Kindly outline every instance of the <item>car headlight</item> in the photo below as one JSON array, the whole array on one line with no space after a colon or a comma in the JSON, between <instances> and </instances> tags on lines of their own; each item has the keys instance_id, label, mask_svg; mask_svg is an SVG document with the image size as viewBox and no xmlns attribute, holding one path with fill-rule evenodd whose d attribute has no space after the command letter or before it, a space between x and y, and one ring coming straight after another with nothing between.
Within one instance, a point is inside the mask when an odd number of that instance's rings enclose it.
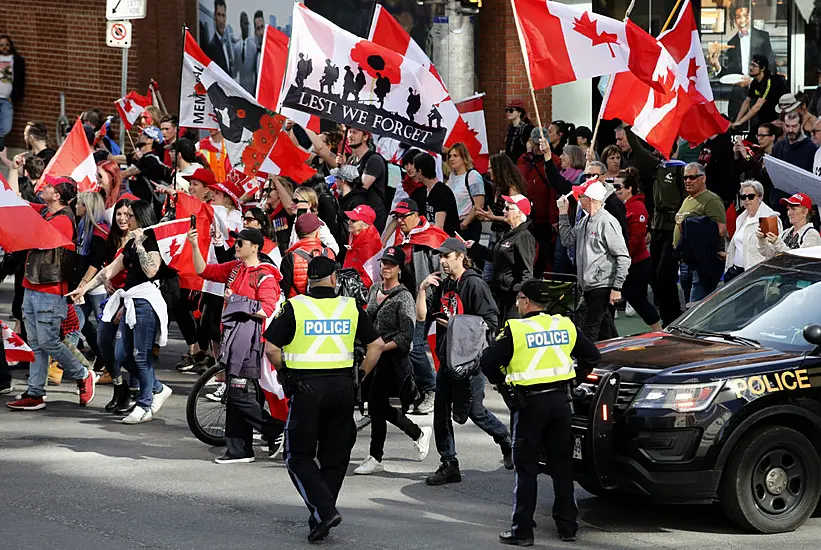
<instances>
[{"instance_id":1,"label":"car headlight","mask_svg":"<svg viewBox=\"0 0 821 550\"><path fill-rule=\"evenodd\" d=\"M724 380L710 383L698 384L667 385L647 384L639 391L630 407L640 409L666 409L678 412L693 412L705 410L712 402L724 384Z\"/></svg>"}]
</instances>

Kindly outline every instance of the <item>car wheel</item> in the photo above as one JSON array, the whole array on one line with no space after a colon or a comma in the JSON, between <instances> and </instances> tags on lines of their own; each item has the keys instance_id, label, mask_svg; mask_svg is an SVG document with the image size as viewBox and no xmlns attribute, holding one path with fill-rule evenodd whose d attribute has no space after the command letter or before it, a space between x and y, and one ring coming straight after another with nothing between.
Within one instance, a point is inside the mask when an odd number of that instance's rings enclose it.
<instances>
[{"instance_id":1,"label":"car wheel","mask_svg":"<svg viewBox=\"0 0 821 550\"><path fill-rule=\"evenodd\" d=\"M768 426L756 430L745 436L732 452L731 457L723 472L719 493L719 500L726 514L732 521L745 528L765 533L776 533L792 531L802 525L814 511L821 495L821 460L816 449L804 435L792 429L780 426Z\"/></svg>"},{"instance_id":2,"label":"car wheel","mask_svg":"<svg viewBox=\"0 0 821 550\"><path fill-rule=\"evenodd\" d=\"M616 496L624 497L624 493L620 493L618 490L604 488L595 477L586 477L582 478L578 478L577 482L580 487L589 493L600 498L606 498Z\"/></svg>"}]
</instances>

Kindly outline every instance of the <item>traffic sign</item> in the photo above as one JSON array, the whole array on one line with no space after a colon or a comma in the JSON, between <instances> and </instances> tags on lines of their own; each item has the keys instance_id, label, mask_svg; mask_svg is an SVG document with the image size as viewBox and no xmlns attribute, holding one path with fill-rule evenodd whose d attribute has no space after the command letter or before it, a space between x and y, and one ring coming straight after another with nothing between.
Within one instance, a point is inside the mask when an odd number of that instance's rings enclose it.
<instances>
[{"instance_id":1,"label":"traffic sign","mask_svg":"<svg viewBox=\"0 0 821 550\"><path fill-rule=\"evenodd\" d=\"M132 40L132 25L130 21L110 21L107 23L106 38L106 42L108 46L120 48L126 48L130 47Z\"/></svg>"},{"instance_id":2,"label":"traffic sign","mask_svg":"<svg viewBox=\"0 0 821 550\"><path fill-rule=\"evenodd\" d=\"M146 10L147 0L107 0L106 7L106 19L110 21L119 20L142 19L146 17Z\"/></svg>"}]
</instances>

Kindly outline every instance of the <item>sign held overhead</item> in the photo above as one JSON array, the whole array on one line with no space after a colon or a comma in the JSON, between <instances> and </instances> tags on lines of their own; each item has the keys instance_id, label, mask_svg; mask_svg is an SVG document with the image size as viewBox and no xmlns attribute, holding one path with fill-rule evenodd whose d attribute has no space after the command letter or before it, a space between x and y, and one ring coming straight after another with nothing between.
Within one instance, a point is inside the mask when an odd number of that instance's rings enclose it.
<instances>
[{"instance_id":1,"label":"sign held overhead","mask_svg":"<svg viewBox=\"0 0 821 550\"><path fill-rule=\"evenodd\" d=\"M106 19L109 21L138 19L142 19L146 17L147 0L107 0L106 7Z\"/></svg>"}]
</instances>

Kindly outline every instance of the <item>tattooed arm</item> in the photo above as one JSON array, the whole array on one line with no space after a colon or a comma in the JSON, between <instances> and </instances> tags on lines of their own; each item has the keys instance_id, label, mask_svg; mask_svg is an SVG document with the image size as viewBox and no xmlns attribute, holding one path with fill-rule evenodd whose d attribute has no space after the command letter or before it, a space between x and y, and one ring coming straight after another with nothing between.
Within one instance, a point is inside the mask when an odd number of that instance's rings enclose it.
<instances>
[{"instance_id":1,"label":"tattooed arm","mask_svg":"<svg viewBox=\"0 0 821 550\"><path fill-rule=\"evenodd\" d=\"M149 278L153 278L157 273L161 264L161 257L159 253L152 251L150 252L146 251L142 243L135 243L135 252L138 258L140 266L145 274Z\"/></svg>"},{"instance_id":2,"label":"tattooed arm","mask_svg":"<svg viewBox=\"0 0 821 550\"><path fill-rule=\"evenodd\" d=\"M81 299L88 290L95 288L106 281L123 271L124 267L123 256L118 256L112 263L101 270L87 283L78 287L78 288L67 295L76 301Z\"/></svg>"}]
</instances>

